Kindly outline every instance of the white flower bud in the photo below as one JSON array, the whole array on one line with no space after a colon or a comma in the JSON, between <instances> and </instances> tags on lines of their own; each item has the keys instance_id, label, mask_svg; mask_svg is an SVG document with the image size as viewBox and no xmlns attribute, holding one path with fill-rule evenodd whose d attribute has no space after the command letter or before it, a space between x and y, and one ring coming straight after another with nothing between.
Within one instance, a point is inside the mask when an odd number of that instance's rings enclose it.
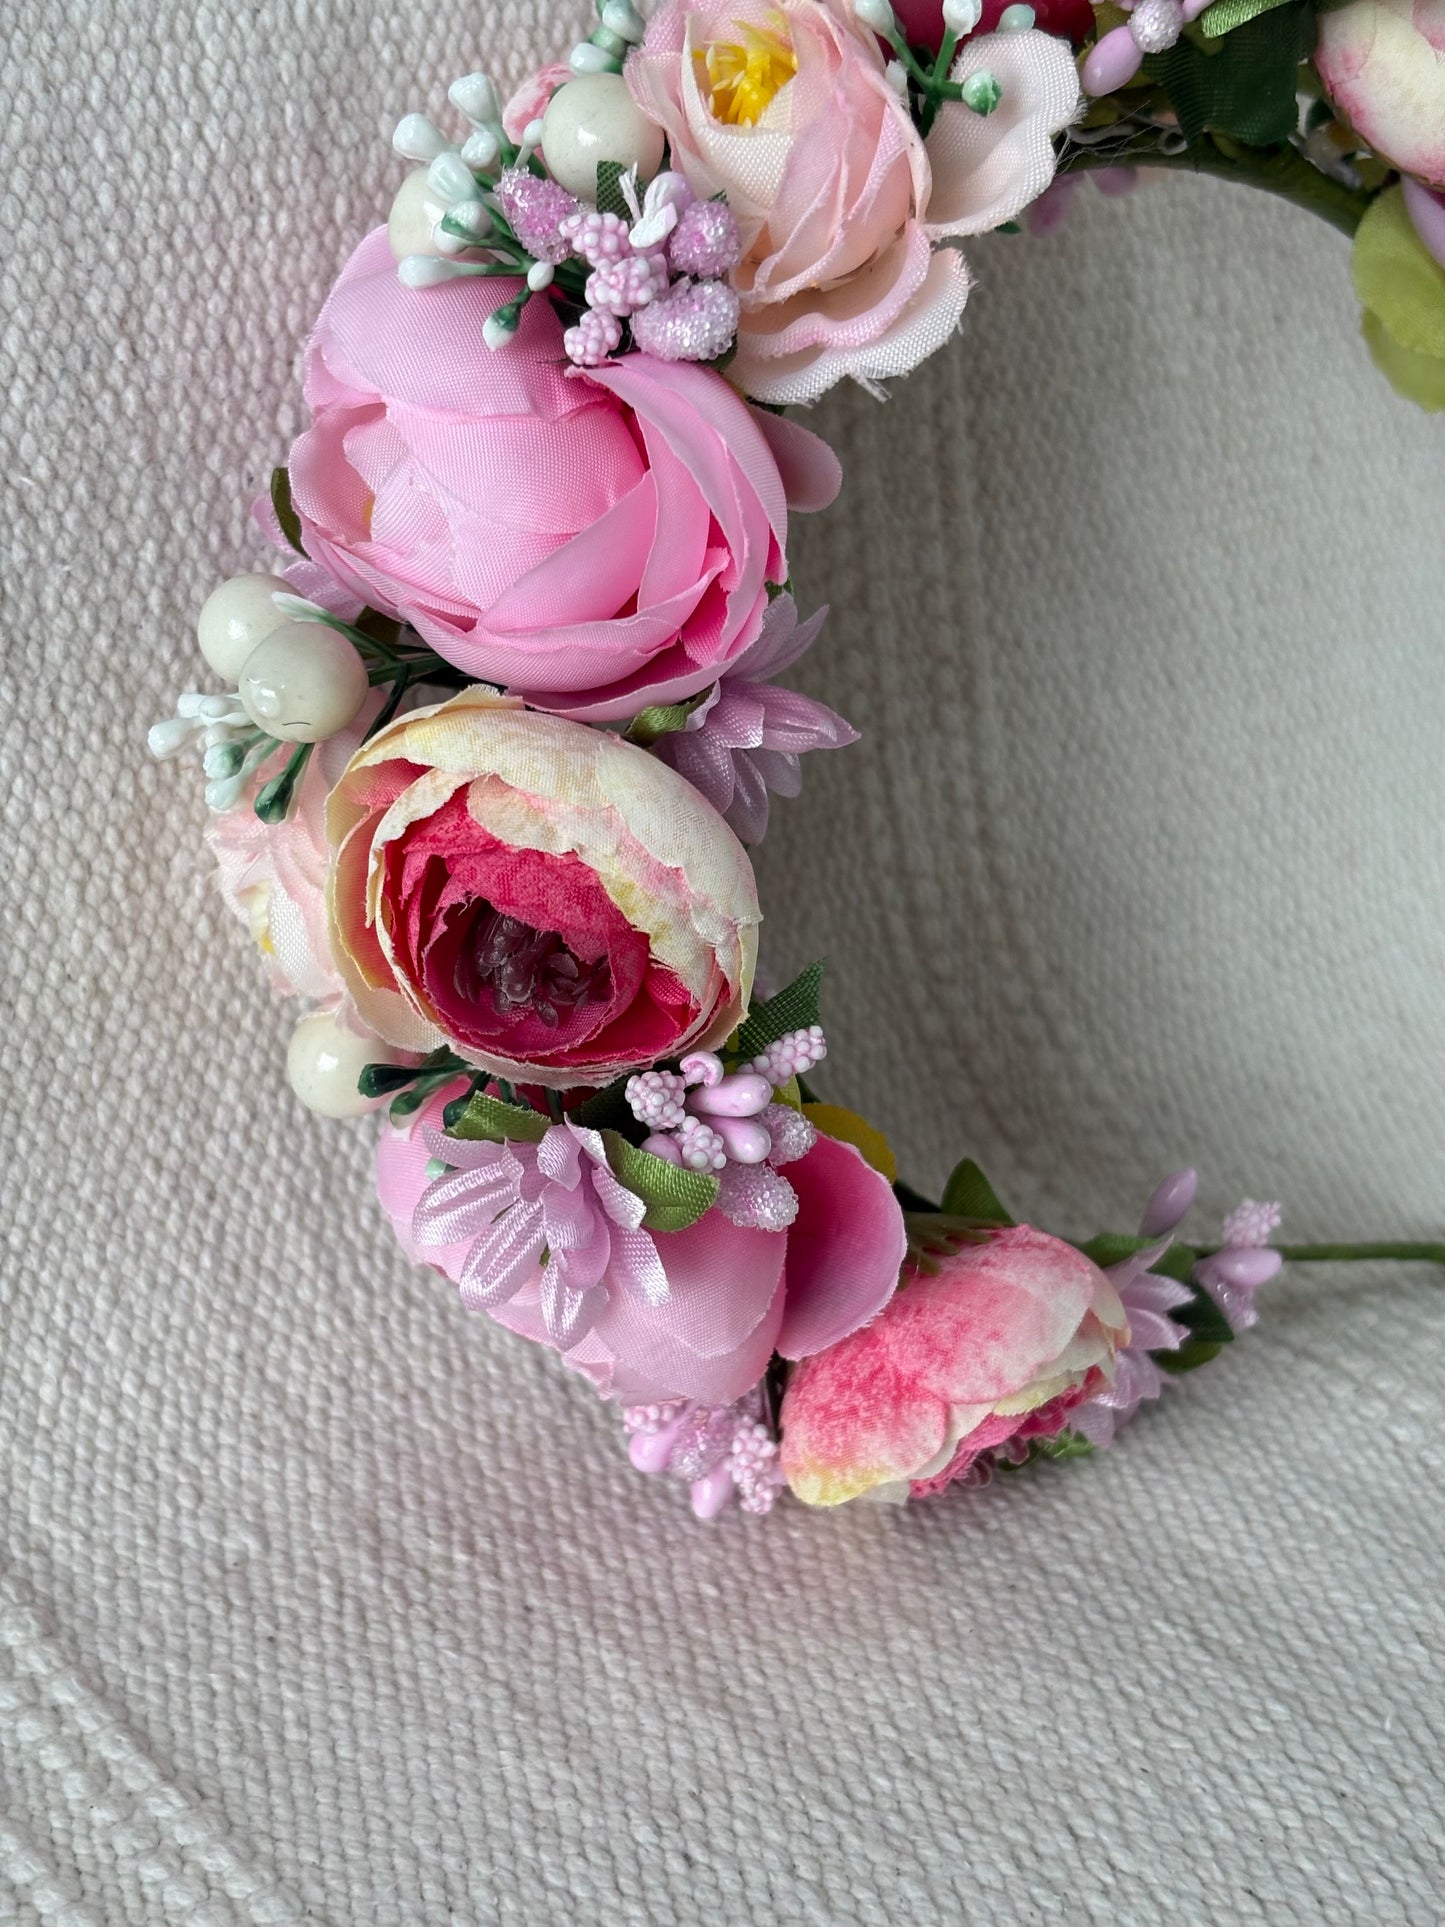
<instances>
[{"instance_id":1,"label":"white flower bud","mask_svg":"<svg viewBox=\"0 0 1445 1927\"><path fill-rule=\"evenodd\" d=\"M555 276L555 268L551 262L542 261L533 263L526 276L527 285L534 292L541 292L550 286Z\"/></svg>"},{"instance_id":2,"label":"white flower bud","mask_svg":"<svg viewBox=\"0 0 1445 1927\"><path fill-rule=\"evenodd\" d=\"M404 257L398 264L398 277L404 286L416 289L431 287L457 278L465 271L460 264L434 256L415 254Z\"/></svg>"},{"instance_id":3,"label":"white flower bud","mask_svg":"<svg viewBox=\"0 0 1445 1927\"><path fill-rule=\"evenodd\" d=\"M589 76L603 74L615 74L620 72L620 64L614 55L590 42L583 42L573 47L567 63L574 74L580 76Z\"/></svg>"},{"instance_id":4,"label":"white flower bud","mask_svg":"<svg viewBox=\"0 0 1445 1927\"><path fill-rule=\"evenodd\" d=\"M452 150L452 144L438 128L425 116L419 113L412 113L403 117L394 131L392 143L395 152L404 158L417 162L426 163Z\"/></svg>"},{"instance_id":5,"label":"white flower bud","mask_svg":"<svg viewBox=\"0 0 1445 1927\"><path fill-rule=\"evenodd\" d=\"M474 126L480 127L498 124L502 115L494 86L485 74L478 72L458 78L448 89L448 99Z\"/></svg>"},{"instance_id":6,"label":"white flower bud","mask_svg":"<svg viewBox=\"0 0 1445 1927\"><path fill-rule=\"evenodd\" d=\"M147 743L150 754L159 760L166 760L176 755L187 746L194 732L194 724L190 719L179 715L154 724L148 732Z\"/></svg>"},{"instance_id":7,"label":"white flower bud","mask_svg":"<svg viewBox=\"0 0 1445 1927\"><path fill-rule=\"evenodd\" d=\"M485 345L493 351L502 349L513 340L518 330L518 320L510 305L488 317L483 326L483 337Z\"/></svg>"},{"instance_id":8,"label":"white flower bud","mask_svg":"<svg viewBox=\"0 0 1445 1927\"><path fill-rule=\"evenodd\" d=\"M960 38L972 33L979 23L982 13L982 0L943 0L942 16L945 28Z\"/></svg>"},{"instance_id":9,"label":"white flower bud","mask_svg":"<svg viewBox=\"0 0 1445 1927\"><path fill-rule=\"evenodd\" d=\"M207 807L214 813L221 813L234 805L239 798L243 785L243 775L237 774L231 776L210 781L205 785L204 796Z\"/></svg>"},{"instance_id":10,"label":"white flower bud","mask_svg":"<svg viewBox=\"0 0 1445 1927\"><path fill-rule=\"evenodd\" d=\"M896 23L893 9L888 0L854 0L854 12L857 19L878 34L887 37L896 32Z\"/></svg>"},{"instance_id":11,"label":"white flower bud","mask_svg":"<svg viewBox=\"0 0 1445 1927\"><path fill-rule=\"evenodd\" d=\"M607 0L601 11L601 20L603 27L623 40L636 44L643 40L646 29L646 23L629 0Z\"/></svg>"},{"instance_id":12,"label":"white flower bud","mask_svg":"<svg viewBox=\"0 0 1445 1927\"><path fill-rule=\"evenodd\" d=\"M448 206L480 200L480 190L468 165L454 152L449 151L436 157L428 167L427 182L432 191Z\"/></svg>"},{"instance_id":13,"label":"white flower bud","mask_svg":"<svg viewBox=\"0 0 1445 1927\"><path fill-rule=\"evenodd\" d=\"M473 132L461 149L461 158L468 167L484 172L494 166L500 155L500 144L496 132L489 126Z\"/></svg>"}]
</instances>

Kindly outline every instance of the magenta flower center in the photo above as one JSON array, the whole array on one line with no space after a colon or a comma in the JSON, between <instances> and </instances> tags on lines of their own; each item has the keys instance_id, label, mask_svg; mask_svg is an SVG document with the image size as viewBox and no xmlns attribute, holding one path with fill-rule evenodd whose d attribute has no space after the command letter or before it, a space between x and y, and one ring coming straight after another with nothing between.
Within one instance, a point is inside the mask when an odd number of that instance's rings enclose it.
<instances>
[{"instance_id":1,"label":"magenta flower center","mask_svg":"<svg viewBox=\"0 0 1445 1927\"><path fill-rule=\"evenodd\" d=\"M460 916L472 920L472 929L459 951L454 978L457 994L476 1005L488 994L495 1012L502 1017L525 1008L550 1028L558 1025L561 1013L606 998L610 990L609 964L605 956L590 964L578 958L559 933L540 930L483 902L462 906Z\"/></svg>"}]
</instances>

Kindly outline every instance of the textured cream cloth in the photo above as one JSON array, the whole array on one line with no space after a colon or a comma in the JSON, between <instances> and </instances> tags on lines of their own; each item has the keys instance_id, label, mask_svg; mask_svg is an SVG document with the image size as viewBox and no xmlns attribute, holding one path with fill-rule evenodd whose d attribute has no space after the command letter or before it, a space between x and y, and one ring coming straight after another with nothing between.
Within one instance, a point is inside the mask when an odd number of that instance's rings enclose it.
<instances>
[{"instance_id":1,"label":"textured cream cloth","mask_svg":"<svg viewBox=\"0 0 1445 1927\"><path fill-rule=\"evenodd\" d=\"M915 1510L689 1523L680 1496L630 1474L611 1415L397 1254L369 1195L369 1131L302 1115L281 1078L286 1024L208 876L197 773L146 763L143 730L197 674L190 624L212 582L255 556L245 506L298 424L297 348L331 275L397 179L385 134L470 63L519 72L567 47L572 22L548 7L10 0L0 20L6 115L3 383L6 1075L0 1142L6 1257L0 1417L6 1570L0 1607L0 1919L50 1927L669 1923L1437 1923L1440 1917L1442 1283L1424 1273L1293 1275L1237 1354L1147 1416L1114 1455ZM1062 238L985 243L964 337L885 406L840 394L816 415L846 461L846 498L797 540L800 592L837 610L806 679L866 728L863 747L809 763L804 799L779 808L761 863L774 972L831 955L829 1092L887 1124L919 1183L971 1148L1008 1196L1062 1229L1129 1222L1157 1174L1197 1159L1212 1214L1244 1192L1285 1198L1295 1234L1441 1227L1445 1129L1442 430L1391 398L1358 343L1343 244L1302 216L1210 185L1167 181L1120 205L1092 194Z\"/></svg>"}]
</instances>

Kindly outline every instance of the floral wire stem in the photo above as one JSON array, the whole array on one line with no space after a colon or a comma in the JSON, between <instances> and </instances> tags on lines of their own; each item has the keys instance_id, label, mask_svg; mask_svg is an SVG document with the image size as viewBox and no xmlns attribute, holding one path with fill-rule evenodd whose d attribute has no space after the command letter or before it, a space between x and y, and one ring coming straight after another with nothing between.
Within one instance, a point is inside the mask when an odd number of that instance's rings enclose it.
<instances>
[{"instance_id":1,"label":"floral wire stem","mask_svg":"<svg viewBox=\"0 0 1445 1927\"><path fill-rule=\"evenodd\" d=\"M1129 143L1114 149L1095 149L1069 141L1058 159L1058 175L1138 165L1202 174L1267 191L1318 216L1347 236L1353 236L1374 196L1368 189L1355 189L1321 172L1292 145L1268 150L1245 148L1223 137L1206 135L1179 149L1161 145Z\"/></svg>"}]
</instances>

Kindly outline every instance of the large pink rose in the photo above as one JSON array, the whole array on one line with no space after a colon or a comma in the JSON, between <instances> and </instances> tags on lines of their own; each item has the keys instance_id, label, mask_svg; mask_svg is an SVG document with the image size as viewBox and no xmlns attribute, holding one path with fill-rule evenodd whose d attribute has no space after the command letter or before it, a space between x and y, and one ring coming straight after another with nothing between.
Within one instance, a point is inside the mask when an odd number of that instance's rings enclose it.
<instances>
[{"instance_id":1,"label":"large pink rose","mask_svg":"<svg viewBox=\"0 0 1445 1927\"><path fill-rule=\"evenodd\" d=\"M943 1260L935 1273L905 1272L900 1289L876 1321L800 1366L790 1377L782 1411L782 1466L793 1492L808 1504L833 1505L865 1495L905 1497L934 1490L965 1471L979 1453L1013 1438L1057 1432L1072 1406L1106 1386L1112 1374L1114 1353L1128 1341L1127 1317L1114 1286L1101 1270L1070 1245L1023 1225L1002 1231Z\"/></svg>"},{"instance_id":2,"label":"large pink rose","mask_svg":"<svg viewBox=\"0 0 1445 1927\"><path fill-rule=\"evenodd\" d=\"M1316 64L1329 97L1372 149L1399 169L1437 187L1445 187L1445 0L1351 0L1350 4L1321 10Z\"/></svg>"},{"instance_id":3,"label":"large pink rose","mask_svg":"<svg viewBox=\"0 0 1445 1927\"><path fill-rule=\"evenodd\" d=\"M445 1044L501 1078L550 1086L598 1085L671 1056L724 1041L745 1013L752 980L759 915L752 869L736 836L690 784L656 758L609 732L523 708L519 701L473 685L446 703L401 717L369 739L340 774L325 809L331 864L326 882L331 948L345 985L366 1026L398 1048L428 1051Z\"/></svg>"},{"instance_id":4,"label":"large pink rose","mask_svg":"<svg viewBox=\"0 0 1445 1927\"><path fill-rule=\"evenodd\" d=\"M604 1395L636 1402L688 1397L713 1406L727 1404L756 1385L774 1351L798 1360L832 1345L876 1315L894 1291L907 1244L901 1212L889 1184L849 1145L821 1135L807 1155L785 1167L800 1204L791 1229L778 1233L738 1227L714 1207L686 1231L636 1234L654 1248L667 1291L651 1303L610 1271L602 1275L602 1307L584 1338L561 1353L565 1363L586 1376ZM446 1091L434 1098L413 1129L385 1129L378 1151L377 1179L380 1199L407 1254L458 1282L473 1242L469 1236L446 1246L421 1246L412 1237L412 1217L428 1182L427 1128L439 1129ZM490 1313L508 1328L542 1344L550 1344L543 1313L544 1267L539 1264L515 1295Z\"/></svg>"},{"instance_id":5,"label":"large pink rose","mask_svg":"<svg viewBox=\"0 0 1445 1927\"><path fill-rule=\"evenodd\" d=\"M823 507L838 490L839 466L826 446L802 428L755 414L714 370L637 355L594 370L568 372L560 322L548 297L530 300L514 341L495 352L483 343L484 320L520 290L513 282L470 278L418 291L400 285L385 229L374 232L354 253L325 304L309 348L305 388L314 421L290 452L291 489L308 553L375 606L409 621L436 650L471 676L512 688L532 703L592 720L613 720L705 690L760 632L770 584L787 579L788 506Z\"/></svg>"},{"instance_id":6,"label":"large pink rose","mask_svg":"<svg viewBox=\"0 0 1445 1927\"><path fill-rule=\"evenodd\" d=\"M943 344L959 322L970 282L958 249L938 244L999 226L1043 191L1054 175L1053 136L1073 115L1080 94L1069 46L1038 31L969 37L951 71L958 81L988 67L1003 86L1001 106L986 118L955 102L945 103L925 143L887 77L876 37L857 23L844 0L671 0L654 18L624 71L637 102L668 134L672 162L700 197L724 193L740 224L746 256L734 276L742 308L733 379L750 395L773 404L810 402L845 375L870 383L906 373Z\"/></svg>"}]
</instances>

